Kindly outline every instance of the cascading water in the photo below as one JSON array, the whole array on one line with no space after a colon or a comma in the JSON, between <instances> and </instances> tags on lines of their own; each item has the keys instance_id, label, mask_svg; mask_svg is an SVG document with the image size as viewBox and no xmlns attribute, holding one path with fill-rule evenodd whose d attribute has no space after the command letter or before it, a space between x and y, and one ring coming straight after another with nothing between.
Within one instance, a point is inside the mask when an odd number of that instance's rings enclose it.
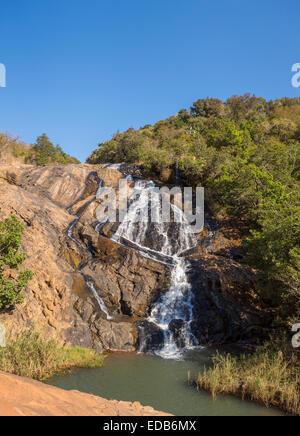
<instances>
[{"instance_id":1,"label":"cascading water","mask_svg":"<svg viewBox=\"0 0 300 436\"><path fill-rule=\"evenodd\" d=\"M93 294L101 310L106 316L107 320L113 320L113 319L112 315L111 317L106 306L104 302L96 290L94 284L91 280L87 280L86 283L88 287L89 287Z\"/></svg>"},{"instance_id":2,"label":"cascading water","mask_svg":"<svg viewBox=\"0 0 300 436\"><path fill-rule=\"evenodd\" d=\"M165 358L173 358L180 357L183 350L192 348L196 345L196 341L190 326L193 319L192 293L190 284L187 278L187 273L188 265L184 258L179 258L178 256L174 256L175 263L171 273L171 282L169 291L160 299L153 308L149 317L149 321L155 324L163 330L164 334L164 345L162 349L155 352ZM177 331L178 336L176 341L174 330L173 332L170 328L173 321L179 323L179 331Z\"/></svg>"},{"instance_id":3,"label":"cascading water","mask_svg":"<svg viewBox=\"0 0 300 436\"><path fill-rule=\"evenodd\" d=\"M125 218L112 238L115 241L121 243L128 240L141 248L141 255L157 260L157 255L163 258L167 263L172 265L170 289L153 307L148 321L153 323L164 332L164 344L162 349L156 352L163 358L178 358L184 350L194 347L197 343L191 331L191 323L193 318L192 295L191 286L188 281L187 274L189 265L182 255L183 252L196 246L196 241L190 226L186 220L183 212L176 205L171 205L173 215L177 217L175 222L165 223L161 221L153 222L149 219L149 197L151 201L151 210L157 211L161 209L161 194L155 191L155 186L153 182L137 181L132 195L129 200L129 209ZM172 323L180 326L175 334Z\"/></svg>"}]
</instances>

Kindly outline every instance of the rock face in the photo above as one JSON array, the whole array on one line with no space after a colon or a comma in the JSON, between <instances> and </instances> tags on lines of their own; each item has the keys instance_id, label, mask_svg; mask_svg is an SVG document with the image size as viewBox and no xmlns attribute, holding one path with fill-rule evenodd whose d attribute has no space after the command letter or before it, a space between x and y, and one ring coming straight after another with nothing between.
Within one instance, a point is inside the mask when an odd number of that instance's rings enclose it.
<instances>
[{"instance_id":1,"label":"rock face","mask_svg":"<svg viewBox=\"0 0 300 436\"><path fill-rule=\"evenodd\" d=\"M138 402L133 403L118 401L111 401L91 395L74 391L66 391L31 380L3 373L0 373L0 416L171 416L165 413L156 411L151 407L144 407Z\"/></svg>"},{"instance_id":2,"label":"rock face","mask_svg":"<svg viewBox=\"0 0 300 436\"><path fill-rule=\"evenodd\" d=\"M28 256L23 266L34 271L34 277L27 287L25 303L10 311L0 311L0 322L6 326L8 336L13 337L24 329L34 325L42 329L47 337L55 337L63 344L93 347L100 352L105 350L135 351L138 337L137 328L134 321L145 316L152 302L165 290L164 285L167 279L168 270L157 262L146 259L130 248L122 247L99 235L95 230L96 220L95 211L99 204L95 197L101 178L107 186L117 187L121 174L117 171L89 165L50 166L39 168L24 165L14 168L0 164L0 220L13 214L23 221L25 226L22 248ZM92 281L98 295L102 299L113 319L107 319L106 315L100 308L98 300L87 285L87 281ZM73 222L72 231L68 235L67 231Z\"/></svg>"},{"instance_id":3,"label":"rock face","mask_svg":"<svg viewBox=\"0 0 300 436\"><path fill-rule=\"evenodd\" d=\"M59 256L65 237L65 231L72 219L64 209L60 208L46 198L38 196L25 190L18 186L1 183L0 188L0 215L1 219L8 217L13 214L25 223L25 229L22 249L28 254L23 266L34 271L34 277L26 289L26 299L24 304L18 306L11 312L0 311L0 321L6 325L7 335L14 337L18 333L25 328L35 325L44 328L47 336L56 336L64 343L75 343L87 346L91 344L91 336L88 329L77 315L73 308L74 300L74 295L72 291L72 275L73 271L66 261Z\"/></svg>"},{"instance_id":4,"label":"rock face","mask_svg":"<svg viewBox=\"0 0 300 436\"><path fill-rule=\"evenodd\" d=\"M140 352L156 351L161 349L164 343L164 335L162 330L154 324L150 322L146 321L142 321L137 323L139 331L138 348Z\"/></svg>"},{"instance_id":5,"label":"rock face","mask_svg":"<svg viewBox=\"0 0 300 436\"><path fill-rule=\"evenodd\" d=\"M243 342L258 344L265 335L266 330L272 319L269 312L264 309L256 290L258 283L258 277L253 271L231 259L220 256L206 255L198 259L194 256L190 257L191 267L190 280L193 286L194 298L194 319L192 327L193 333L201 344L213 344Z\"/></svg>"},{"instance_id":6,"label":"rock face","mask_svg":"<svg viewBox=\"0 0 300 436\"><path fill-rule=\"evenodd\" d=\"M159 296L168 278L168 271L164 266L154 261L141 256L137 251L120 245L99 235L97 239L91 242L90 246L94 254L94 259L85 266L82 270L84 274L92 278L99 290L99 294L105 302L111 313L117 312L129 316L146 316L148 309L151 305Z\"/></svg>"},{"instance_id":7,"label":"rock face","mask_svg":"<svg viewBox=\"0 0 300 436\"><path fill-rule=\"evenodd\" d=\"M107 187L117 188L122 175L118 170L94 165L79 165L36 167L25 165L14 166L0 165L0 220L13 214L23 221L25 228L22 247L28 256L24 266L34 272L34 278L27 286L25 303L10 311L0 311L0 323L5 325L8 336L13 337L22 330L34 325L42 329L47 337L54 337L63 344L91 347L100 352L104 350L134 351L139 348L143 351L160 349L163 344L163 331L146 320L153 304L168 288L170 270L159 260L151 260L143 256L134 244L119 245L108 238L115 229L110 225L105 227L100 236L97 225L96 211L101 201L96 196L101 179ZM191 327L194 334L200 344L214 344L237 341L258 341L270 321L270 316L264 311L256 292L257 280L256 274L237 262L239 249L238 244L230 234L213 228L214 223L209 223L208 227L199 238L199 246L188 253L187 257L191 265L189 281L193 284L194 302L194 320ZM174 319L169 327L179 348L183 325L181 319ZM129 175L140 174L138 168L125 168ZM154 247L161 242L154 241Z\"/></svg>"}]
</instances>

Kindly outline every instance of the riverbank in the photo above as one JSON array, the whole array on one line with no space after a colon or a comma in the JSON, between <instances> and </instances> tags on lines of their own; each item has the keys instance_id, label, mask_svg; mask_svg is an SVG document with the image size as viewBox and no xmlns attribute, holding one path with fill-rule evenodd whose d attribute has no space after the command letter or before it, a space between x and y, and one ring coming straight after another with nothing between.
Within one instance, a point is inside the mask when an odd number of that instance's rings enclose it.
<instances>
[{"instance_id":1,"label":"riverbank","mask_svg":"<svg viewBox=\"0 0 300 436\"><path fill-rule=\"evenodd\" d=\"M220 394L229 394L247 400L262 404L268 407L277 407L289 414L296 415L300 415L300 367L299 354L295 351L291 351L291 345L285 342L274 344L268 344L263 347L258 348L253 354L243 354L239 356L235 356L228 354L218 354L213 357L213 366L200 373L196 379L195 384L199 391L205 390L211 392L214 399Z\"/></svg>"},{"instance_id":2,"label":"riverbank","mask_svg":"<svg viewBox=\"0 0 300 436\"><path fill-rule=\"evenodd\" d=\"M39 382L0 372L0 416L169 416L165 413L155 411L152 407L145 407L137 402L133 403L116 401L111 401L95 396L74 391L65 391Z\"/></svg>"}]
</instances>

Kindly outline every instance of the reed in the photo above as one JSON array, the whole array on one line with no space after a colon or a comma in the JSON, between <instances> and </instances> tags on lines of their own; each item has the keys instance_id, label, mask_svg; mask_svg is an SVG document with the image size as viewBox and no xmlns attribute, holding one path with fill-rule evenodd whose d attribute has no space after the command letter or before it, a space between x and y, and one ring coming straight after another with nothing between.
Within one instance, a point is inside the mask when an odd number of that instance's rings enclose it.
<instances>
[{"instance_id":1,"label":"reed","mask_svg":"<svg viewBox=\"0 0 300 436\"><path fill-rule=\"evenodd\" d=\"M255 354L244 354L238 357L227 354L225 355L217 354L214 358L213 367L205 370L202 374L199 374L196 380L196 385L199 390L203 389L211 392L214 398L219 394L231 394L249 400L258 402L268 407L272 406L277 407L290 414L296 415L300 415L300 366L299 357L296 352L290 352L286 353L284 348L279 350L271 346L266 346L256 350Z\"/></svg>"},{"instance_id":2,"label":"reed","mask_svg":"<svg viewBox=\"0 0 300 436\"><path fill-rule=\"evenodd\" d=\"M6 348L0 349L0 370L9 373L38 380L44 380L59 372L68 370L75 367L99 367L103 366L105 356L99 355L92 350L78 347L72 348L61 347L53 340L46 341L40 332L35 330L29 330L21 333L14 341L10 341Z\"/></svg>"}]
</instances>

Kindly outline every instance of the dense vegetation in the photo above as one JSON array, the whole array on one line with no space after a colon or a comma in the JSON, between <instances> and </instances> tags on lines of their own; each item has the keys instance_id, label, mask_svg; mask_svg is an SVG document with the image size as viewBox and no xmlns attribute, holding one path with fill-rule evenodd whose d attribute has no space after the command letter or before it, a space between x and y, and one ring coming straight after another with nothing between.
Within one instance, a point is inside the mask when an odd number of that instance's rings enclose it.
<instances>
[{"instance_id":1,"label":"dense vegetation","mask_svg":"<svg viewBox=\"0 0 300 436\"><path fill-rule=\"evenodd\" d=\"M40 166L55 164L64 164L62 165L80 163L77 159L66 154L59 145L54 146L46 134L44 134L37 138L36 144L28 145L20 141L16 138L10 136L6 134L0 133L0 159L5 163L10 161L9 157L12 156L24 163Z\"/></svg>"},{"instance_id":2,"label":"dense vegetation","mask_svg":"<svg viewBox=\"0 0 300 436\"><path fill-rule=\"evenodd\" d=\"M288 413L300 416L300 368L299 359L296 351L292 351L290 341L284 341L269 344L257 349L254 354L244 354L238 357L227 354L226 355L218 354L214 357L214 366L198 376L196 383L198 389L210 390L215 398L219 394L230 394L261 403L268 407L273 406L278 407Z\"/></svg>"},{"instance_id":3,"label":"dense vegetation","mask_svg":"<svg viewBox=\"0 0 300 436\"><path fill-rule=\"evenodd\" d=\"M163 182L171 181L170 176L178 168L181 172L182 178L188 186L204 186L206 190L206 199L216 216L240 217L249 229L249 236L246 242L248 264L263 271L265 279L263 291L267 300L278 309L278 320L292 323L300 320L300 194L299 190L300 172L300 100L285 98L268 102L265 99L247 95L230 97L225 103L220 100L210 98L196 101L189 111L183 110L166 120L160 121L153 126L148 125L138 130L130 129L123 133L118 133L109 141L101 144L88 159L88 163L123 162L131 163L138 162L142 164L146 173L159 177Z\"/></svg>"},{"instance_id":4,"label":"dense vegetation","mask_svg":"<svg viewBox=\"0 0 300 436\"><path fill-rule=\"evenodd\" d=\"M26 258L25 254L19 252L22 240L22 235L24 228L22 223L14 216L13 216L0 222L0 309L7 308L23 302L24 298L23 291L27 284L33 277L33 273L29 270L25 270L21 272L16 272Z\"/></svg>"},{"instance_id":5,"label":"dense vegetation","mask_svg":"<svg viewBox=\"0 0 300 436\"><path fill-rule=\"evenodd\" d=\"M85 367L94 368L103 366L104 356L98 355L92 350L77 347L73 348L65 348L61 347L53 340L48 341L44 339L41 333L33 329L21 333L15 340L10 342L6 348L0 349L0 370L9 373L24 377L42 380L50 377L56 373L62 371L76 367Z\"/></svg>"}]
</instances>

